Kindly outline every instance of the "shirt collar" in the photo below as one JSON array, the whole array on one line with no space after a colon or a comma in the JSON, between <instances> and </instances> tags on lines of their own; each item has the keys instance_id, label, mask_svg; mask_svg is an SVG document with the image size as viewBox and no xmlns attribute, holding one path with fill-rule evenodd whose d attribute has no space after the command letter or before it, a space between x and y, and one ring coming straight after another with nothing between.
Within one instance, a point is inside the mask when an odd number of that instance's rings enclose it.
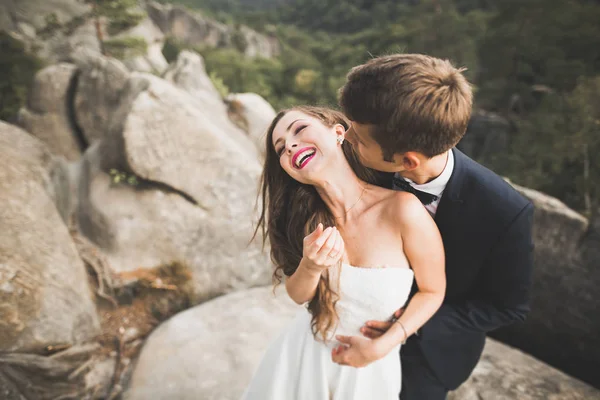
<instances>
[{"instance_id":1,"label":"shirt collar","mask_svg":"<svg viewBox=\"0 0 600 400\"><path fill-rule=\"evenodd\" d=\"M448 157L445 168L440 175L431 181L420 185L415 183L409 179L401 177L399 173L396 173L395 175L409 182L411 186L418 190L440 197L444 190L447 184L451 177L454 167L454 156L452 150L448 150Z\"/></svg>"}]
</instances>

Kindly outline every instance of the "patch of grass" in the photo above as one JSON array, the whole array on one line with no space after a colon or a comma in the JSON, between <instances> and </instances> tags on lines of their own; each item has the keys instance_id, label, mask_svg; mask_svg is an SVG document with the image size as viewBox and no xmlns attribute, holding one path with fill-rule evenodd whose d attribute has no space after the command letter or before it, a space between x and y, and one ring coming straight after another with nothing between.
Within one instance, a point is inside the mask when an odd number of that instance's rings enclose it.
<instances>
[{"instance_id":1,"label":"patch of grass","mask_svg":"<svg viewBox=\"0 0 600 400\"><path fill-rule=\"evenodd\" d=\"M148 45L144 39L140 37L130 37L117 38L106 40L103 44L106 55L108 55L121 60L128 58L145 55L148 49Z\"/></svg>"},{"instance_id":2,"label":"patch of grass","mask_svg":"<svg viewBox=\"0 0 600 400\"><path fill-rule=\"evenodd\" d=\"M116 169L111 169L109 173L112 179L112 182L116 184L123 183L124 183L128 184L132 186L136 186L140 183L138 179L135 175L126 173L127 172L120 171Z\"/></svg>"}]
</instances>

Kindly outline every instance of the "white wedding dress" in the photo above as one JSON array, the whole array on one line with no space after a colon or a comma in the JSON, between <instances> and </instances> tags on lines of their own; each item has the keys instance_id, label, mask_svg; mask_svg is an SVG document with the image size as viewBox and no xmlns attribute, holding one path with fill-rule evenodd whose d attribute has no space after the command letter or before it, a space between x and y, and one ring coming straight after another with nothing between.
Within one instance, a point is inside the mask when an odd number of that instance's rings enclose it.
<instances>
[{"instance_id":1,"label":"white wedding dress","mask_svg":"<svg viewBox=\"0 0 600 400\"><path fill-rule=\"evenodd\" d=\"M243 400L363 400L367 399L388 400L397 400L401 387L401 371L399 347L395 348L383 358L363 368L355 368L334 363L331 359L331 350L339 343L335 341L335 335L361 335L359 330L367 320L389 320L396 310L404 305L409 295L414 276L411 269L387 267L381 268L359 268L346 264L342 264L338 291L340 298L336 305L339 321L335 330L326 342L315 340L310 327L311 316L306 309L301 310L295 319L268 348L250 384L243 395ZM338 281L332 277L332 282Z\"/></svg>"}]
</instances>

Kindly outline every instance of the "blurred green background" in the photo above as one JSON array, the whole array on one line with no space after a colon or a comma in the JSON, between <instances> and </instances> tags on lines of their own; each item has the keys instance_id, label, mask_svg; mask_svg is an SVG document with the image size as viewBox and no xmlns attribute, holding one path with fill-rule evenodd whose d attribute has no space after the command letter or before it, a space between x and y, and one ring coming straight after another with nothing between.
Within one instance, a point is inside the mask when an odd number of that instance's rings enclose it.
<instances>
[{"instance_id":1,"label":"blurred green background","mask_svg":"<svg viewBox=\"0 0 600 400\"><path fill-rule=\"evenodd\" d=\"M337 105L337 92L350 68L374 56L398 52L417 52L450 59L455 65L467 68L466 75L475 87L475 109L494 113L505 121L502 146L479 157L479 161L518 184L537 189L557 197L587 216L596 212L600 203L600 85L600 2L588 0L416 0L378 1L356 0L160 0L187 6L230 26L247 25L280 41L282 48L280 56L271 59L249 58L242 55L247 44L242 33L234 38L234 48L195 48L203 57L212 80L223 94L230 92L254 92L263 96L277 109L299 104ZM0 118L10 120L24 100L29 82L42 63L6 34L0 36L0 88ZM133 0L102 0L94 3L111 5L103 10L112 16L116 24L128 24L123 11ZM173 61L184 46L173 38L167 38L163 51L168 61ZM132 26L140 20L134 15L130 15Z\"/></svg>"}]
</instances>

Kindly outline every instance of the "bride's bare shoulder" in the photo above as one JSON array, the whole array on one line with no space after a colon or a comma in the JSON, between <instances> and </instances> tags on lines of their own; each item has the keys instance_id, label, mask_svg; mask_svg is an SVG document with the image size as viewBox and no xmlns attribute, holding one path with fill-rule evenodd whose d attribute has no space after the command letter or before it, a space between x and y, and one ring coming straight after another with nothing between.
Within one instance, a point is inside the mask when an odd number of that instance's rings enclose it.
<instances>
[{"instance_id":1,"label":"bride's bare shoulder","mask_svg":"<svg viewBox=\"0 0 600 400\"><path fill-rule=\"evenodd\" d=\"M424 219L430 219L431 217L419 199L414 194L401 191L393 191L386 199L383 213L385 217L394 224L400 227L406 224L414 224L418 223Z\"/></svg>"}]
</instances>

